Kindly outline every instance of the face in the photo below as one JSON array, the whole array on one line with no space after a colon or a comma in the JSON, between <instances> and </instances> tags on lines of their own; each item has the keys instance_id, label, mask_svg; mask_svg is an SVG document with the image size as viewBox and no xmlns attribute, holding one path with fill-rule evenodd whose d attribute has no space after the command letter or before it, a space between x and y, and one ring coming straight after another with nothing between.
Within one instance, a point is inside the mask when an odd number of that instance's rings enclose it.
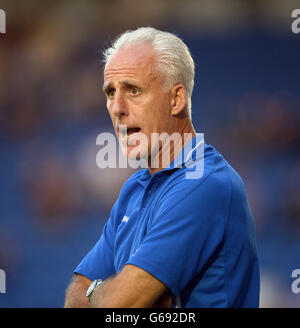
<instances>
[{"instance_id":1,"label":"face","mask_svg":"<svg viewBox=\"0 0 300 328\"><path fill-rule=\"evenodd\" d=\"M171 105L170 92L165 90L161 77L155 68L155 59L152 48L148 45L141 44L130 48L126 48L121 50L112 56L106 66L104 74L104 89L107 99L107 107L117 136L126 156L130 159L138 159L142 158L148 160L151 155L151 133L171 132L171 115L170 111ZM122 128L123 126L127 126L127 130Z\"/></svg>"}]
</instances>

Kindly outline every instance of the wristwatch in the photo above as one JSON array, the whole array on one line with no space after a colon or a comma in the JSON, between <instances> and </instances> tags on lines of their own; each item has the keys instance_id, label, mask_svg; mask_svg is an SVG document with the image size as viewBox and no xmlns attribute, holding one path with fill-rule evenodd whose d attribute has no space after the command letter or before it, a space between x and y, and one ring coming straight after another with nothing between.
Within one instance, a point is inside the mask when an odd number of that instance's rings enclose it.
<instances>
[{"instance_id":1,"label":"wristwatch","mask_svg":"<svg viewBox=\"0 0 300 328\"><path fill-rule=\"evenodd\" d=\"M88 298L89 302L90 302L92 294L97 286L103 283L103 280L99 279L97 279L93 281L87 290L86 295Z\"/></svg>"}]
</instances>

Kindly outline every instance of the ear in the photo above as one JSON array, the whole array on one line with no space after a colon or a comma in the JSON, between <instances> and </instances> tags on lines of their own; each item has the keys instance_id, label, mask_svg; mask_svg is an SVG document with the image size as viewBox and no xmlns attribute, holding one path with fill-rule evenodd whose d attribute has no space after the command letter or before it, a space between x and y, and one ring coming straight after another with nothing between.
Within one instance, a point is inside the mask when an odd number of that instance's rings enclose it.
<instances>
[{"instance_id":1,"label":"ear","mask_svg":"<svg viewBox=\"0 0 300 328\"><path fill-rule=\"evenodd\" d=\"M174 116L179 114L183 111L186 106L187 102L186 96L186 92L184 87L182 84L178 84L174 86L171 91L171 115Z\"/></svg>"}]
</instances>

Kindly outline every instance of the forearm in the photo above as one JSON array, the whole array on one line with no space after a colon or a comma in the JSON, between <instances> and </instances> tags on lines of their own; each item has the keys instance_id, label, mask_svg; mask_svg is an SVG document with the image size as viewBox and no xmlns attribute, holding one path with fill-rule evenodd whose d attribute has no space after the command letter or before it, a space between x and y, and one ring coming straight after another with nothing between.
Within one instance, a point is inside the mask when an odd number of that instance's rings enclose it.
<instances>
[{"instance_id":1,"label":"forearm","mask_svg":"<svg viewBox=\"0 0 300 328\"><path fill-rule=\"evenodd\" d=\"M86 292L91 281L88 279L82 276L79 278L75 276L72 281L66 292L66 295L64 307L67 308L89 308L90 304L87 297L86 296Z\"/></svg>"},{"instance_id":2,"label":"forearm","mask_svg":"<svg viewBox=\"0 0 300 328\"><path fill-rule=\"evenodd\" d=\"M116 291L114 288L114 284L113 281L116 276L104 280L103 283L96 287L96 288L90 298L90 307L94 308L111 307L118 307L117 304L113 303L113 299L115 298L114 293L115 295Z\"/></svg>"},{"instance_id":3,"label":"forearm","mask_svg":"<svg viewBox=\"0 0 300 328\"><path fill-rule=\"evenodd\" d=\"M142 295L138 298L130 297L130 293L127 293L126 297L123 296L125 295L119 287L119 293L118 291L117 283L112 281L114 278L109 278L96 288L94 292L91 297L91 307L98 308L147 308L151 307L158 308L171 308L172 304L172 294L168 290L162 295L154 302L145 297L145 299ZM148 293L145 289L144 294Z\"/></svg>"},{"instance_id":4,"label":"forearm","mask_svg":"<svg viewBox=\"0 0 300 328\"><path fill-rule=\"evenodd\" d=\"M101 284L96 287L90 299L91 301L91 307L108 308L149 308L154 306L171 307L171 297L167 297L167 289L162 283L143 270L139 268L130 265L126 265L123 269L122 272L115 276L106 280ZM165 294L166 297L161 297Z\"/></svg>"}]
</instances>

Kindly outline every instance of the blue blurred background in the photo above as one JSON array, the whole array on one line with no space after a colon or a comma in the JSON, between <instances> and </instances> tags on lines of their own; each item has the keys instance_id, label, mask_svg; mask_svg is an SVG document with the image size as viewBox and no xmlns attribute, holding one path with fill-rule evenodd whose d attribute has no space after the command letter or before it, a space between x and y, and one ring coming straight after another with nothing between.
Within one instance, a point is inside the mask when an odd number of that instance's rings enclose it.
<instances>
[{"instance_id":1,"label":"blue blurred background","mask_svg":"<svg viewBox=\"0 0 300 328\"><path fill-rule=\"evenodd\" d=\"M235 0L185 1L131 1L127 0L101 1L25 1L3 0L0 6L6 13L7 24L6 33L0 36L0 268L6 271L6 294L0 294L0 307L63 307L65 290L72 276L72 271L98 239L123 182L134 172L130 169L99 169L96 165L96 138L100 133L112 131L102 92L102 52L119 33L141 26L151 26L172 32L182 37L189 47L196 63L196 81L192 100L193 120L197 132L204 132L206 142L215 146L243 177L256 222L258 248L261 267L261 307L300 307L300 294L291 293L292 271L300 267L300 129L300 81L300 35L291 32L291 11L299 6L299 1L239 1Z\"/></svg>"}]
</instances>

